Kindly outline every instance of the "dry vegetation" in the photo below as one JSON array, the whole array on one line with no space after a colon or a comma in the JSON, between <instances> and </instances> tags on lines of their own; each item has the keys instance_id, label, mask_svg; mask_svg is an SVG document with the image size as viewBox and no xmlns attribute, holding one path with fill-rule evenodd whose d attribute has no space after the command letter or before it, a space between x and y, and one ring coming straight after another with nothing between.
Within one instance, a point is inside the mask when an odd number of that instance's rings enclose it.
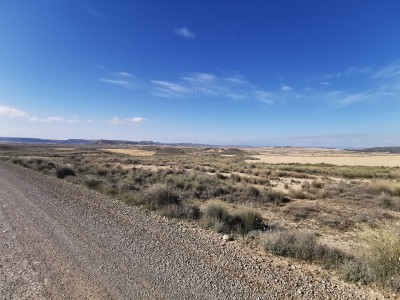
<instances>
[{"instance_id":1,"label":"dry vegetation","mask_svg":"<svg viewBox=\"0 0 400 300\"><path fill-rule=\"evenodd\" d=\"M400 214L400 167L395 167L398 157L391 155L382 155L388 163L383 166L374 165L370 161L380 162L374 154L347 154L336 150L306 149L299 155L298 149L268 148L262 155L275 158L274 164L268 164L254 159L254 150L211 148L140 147L127 149L64 148L36 146L0 145L0 159L13 163L87 187L120 199L130 205L139 205L170 218L179 218L237 238L247 244L255 245L273 254L322 265L347 280L367 284L376 284L396 292L400 292L400 231L398 225ZM339 165L329 164L304 164L307 160L321 157L338 158ZM285 163L289 158L291 151L297 151L292 158L302 157L308 159L297 163ZM339 164L355 158L359 166Z\"/></svg>"}]
</instances>

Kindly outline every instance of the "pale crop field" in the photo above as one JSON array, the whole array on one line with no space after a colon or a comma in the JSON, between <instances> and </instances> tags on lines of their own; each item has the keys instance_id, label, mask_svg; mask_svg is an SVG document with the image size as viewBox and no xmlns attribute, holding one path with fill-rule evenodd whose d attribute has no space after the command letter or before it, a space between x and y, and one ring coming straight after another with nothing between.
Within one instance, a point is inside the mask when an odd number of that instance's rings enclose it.
<instances>
[{"instance_id":1,"label":"pale crop field","mask_svg":"<svg viewBox=\"0 0 400 300\"><path fill-rule=\"evenodd\" d=\"M400 167L400 155L361 155L349 154L331 155L327 154L323 155L303 155L286 153L278 155L265 153L263 154L254 155L250 156L258 160L247 160L247 162L254 163L285 164L291 163L310 164L320 164L322 163L335 165L360 166L377 166L396 167Z\"/></svg>"},{"instance_id":2,"label":"pale crop field","mask_svg":"<svg viewBox=\"0 0 400 300\"><path fill-rule=\"evenodd\" d=\"M155 154L155 151L150 151L134 148L135 149L131 148L132 149L100 149L102 150L115 153L123 154L127 154L133 156L151 156Z\"/></svg>"}]
</instances>

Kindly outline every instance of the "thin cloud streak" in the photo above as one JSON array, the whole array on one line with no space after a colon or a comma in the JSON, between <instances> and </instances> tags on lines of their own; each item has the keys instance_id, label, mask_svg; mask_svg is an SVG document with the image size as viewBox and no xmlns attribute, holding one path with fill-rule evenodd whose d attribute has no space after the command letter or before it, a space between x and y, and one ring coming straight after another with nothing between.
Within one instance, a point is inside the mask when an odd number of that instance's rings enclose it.
<instances>
[{"instance_id":1,"label":"thin cloud streak","mask_svg":"<svg viewBox=\"0 0 400 300\"><path fill-rule=\"evenodd\" d=\"M170 82L166 81L156 80L152 80L151 82L161 87L162 89L167 90L178 93L185 93L189 91L190 90L180 84Z\"/></svg>"},{"instance_id":2,"label":"thin cloud streak","mask_svg":"<svg viewBox=\"0 0 400 300\"><path fill-rule=\"evenodd\" d=\"M136 77L132 74L128 72L122 71L118 72L113 72L107 73L105 77L98 78L98 80L104 83L120 87L127 89L133 89L138 87L138 86L135 81Z\"/></svg>"},{"instance_id":3,"label":"thin cloud streak","mask_svg":"<svg viewBox=\"0 0 400 300\"><path fill-rule=\"evenodd\" d=\"M295 90L292 86L284 83L274 89L264 87L250 82L242 75L237 73L230 76L220 76L206 72L192 72L175 80L150 80L150 85L143 83L142 87L147 89L150 94L156 97L170 99L210 97L240 101L257 101L269 105L280 103L290 103L296 101L309 101L323 103L337 108L341 108L358 103L392 100L399 96L400 90L400 61L396 61L375 70L368 66L361 68L350 67L342 71L322 76L312 84L310 82L303 88ZM137 77L127 71L108 73L109 78L100 78L99 80L108 84L129 88L134 87L133 80L137 81ZM346 87L346 81L351 79L364 81L369 89L349 90L340 86Z\"/></svg>"},{"instance_id":4,"label":"thin cloud streak","mask_svg":"<svg viewBox=\"0 0 400 300\"><path fill-rule=\"evenodd\" d=\"M112 119L108 120L107 119L107 123L114 126L123 125L129 125L140 124L146 121L146 119L142 117L135 117L122 119L117 117L113 117Z\"/></svg>"},{"instance_id":5,"label":"thin cloud streak","mask_svg":"<svg viewBox=\"0 0 400 300\"><path fill-rule=\"evenodd\" d=\"M25 117L28 115L25 111L12 107L0 105L0 118L18 118Z\"/></svg>"},{"instance_id":6,"label":"thin cloud streak","mask_svg":"<svg viewBox=\"0 0 400 300\"><path fill-rule=\"evenodd\" d=\"M390 64L383 67L379 69L373 74L372 78L380 79L381 78L399 78L400 76L400 61L395 61Z\"/></svg>"},{"instance_id":7,"label":"thin cloud streak","mask_svg":"<svg viewBox=\"0 0 400 300\"><path fill-rule=\"evenodd\" d=\"M48 123L54 123L58 122L60 123L77 124L83 122L78 118L77 117L71 118L65 118L57 116L49 116L51 117L43 118L33 117L29 118L29 121L33 122Z\"/></svg>"},{"instance_id":8,"label":"thin cloud streak","mask_svg":"<svg viewBox=\"0 0 400 300\"><path fill-rule=\"evenodd\" d=\"M188 28L186 27L183 27L179 28L174 28L174 33L178 36L180 36L189 39L193 39L197 36Z\"/></svg>"}]
</instances>

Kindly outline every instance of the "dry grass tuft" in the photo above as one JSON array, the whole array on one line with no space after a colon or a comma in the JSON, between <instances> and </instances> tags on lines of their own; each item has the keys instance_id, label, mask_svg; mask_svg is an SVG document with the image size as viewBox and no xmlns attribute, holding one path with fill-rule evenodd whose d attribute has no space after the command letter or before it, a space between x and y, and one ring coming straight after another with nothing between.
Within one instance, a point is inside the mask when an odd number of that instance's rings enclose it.
<instances>
[{"instance_id":1,"label":"dry grass tuft","mask_svg":"<svg viewBox=\"0 0 400 300\"><path fill-rule=\"evenodd\" d=\"M368 249L365 256L365 263L370 269L376 281L377 281L386 286L390 287L398 293L400 290L400 224L394 225L384 224L375 229L367 229L364 234L364 238L368 246Z\"/></svg>"},{"instance_id":2,"label":"dry grass tuft","mask_svg":"<svg viewBox=\"0 0 400 300\"><path fill-rule=\"evenodd\" d=\"M337 249L329 247L318 242L315 234L306 231L290 230L286 230L282 231L278 231L264 234L264 249L274 254L281 256L292 257L298 259L320 263L330 268L332 267L336 267L346 259L348 258L344 253Z\"/></svg>"}]
</instances>

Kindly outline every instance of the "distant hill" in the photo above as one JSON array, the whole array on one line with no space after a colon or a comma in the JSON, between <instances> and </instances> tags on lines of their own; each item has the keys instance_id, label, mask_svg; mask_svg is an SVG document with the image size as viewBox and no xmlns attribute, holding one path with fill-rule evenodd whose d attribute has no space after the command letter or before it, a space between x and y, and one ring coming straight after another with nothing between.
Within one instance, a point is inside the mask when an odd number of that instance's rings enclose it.
<instances>
[{"instance_id":1,"label":"distant hill","mask_svg":"<svg viewBox=\"0 0 400 300\"><path fill-rule=\"evenodd\" d=\"M150 141L134 141L112 140L103 140L105 139L97 140L73 139L62 140L48 139L30 138L8 137L0 137L0 142L12 143L33 144L50 144L73 145L158 145L161 143Z\"/></svg>"},{"instance_id":2,"label":"distant hill","mask_svg":"<svg viewBox=\"0 0 400 300\"><path fill-rule=\"evenodd\" d=\"M374 147L370 148L356 150L352 150L354 151L369 152L374 152L391 153L400 153L400 147Z\"/></svg>"},{"instance_id":3,"label":"distant hill","mask_svg":"<svg viewBox=\"0 0 400 300\"><path fill-rule=\"evenodd\" d=\"M30 138L12 137L0 137L0 143L7 143L30 144L42 144L65 145L91 145L114 146L123 145L158 146L168 146L191 147L209 147L213 145L209 145L190 143L162 143L151 141L135 141L113 140L108 140L104 139L96 140L74 139L61 140L51 139Z\"/></svg>"},{"instance_id":4,"label":"distant hill","mask_svg":"<svg viewBox=\"0 0 400 300\"><path fill-rule=\"evenodd\" d=\"M56 140L49 139L29 138L9 137L0 137L0 142L13 143L34 144L69 144L78 145L89 144L93 144L93 141L81 139Z\"/></svg>"},{"instance_id":5,"label":"distant hill","mask_svg":"<svg viewBox=\"0 0 400 300\"><path fill-rule=\"evenodd\" d=\"M93 144L98 145L158 145L161 143L150 141L130 141L112 140L108 140L100 139L102 140L93 141Z\"/></svg>"}]
</instances>

